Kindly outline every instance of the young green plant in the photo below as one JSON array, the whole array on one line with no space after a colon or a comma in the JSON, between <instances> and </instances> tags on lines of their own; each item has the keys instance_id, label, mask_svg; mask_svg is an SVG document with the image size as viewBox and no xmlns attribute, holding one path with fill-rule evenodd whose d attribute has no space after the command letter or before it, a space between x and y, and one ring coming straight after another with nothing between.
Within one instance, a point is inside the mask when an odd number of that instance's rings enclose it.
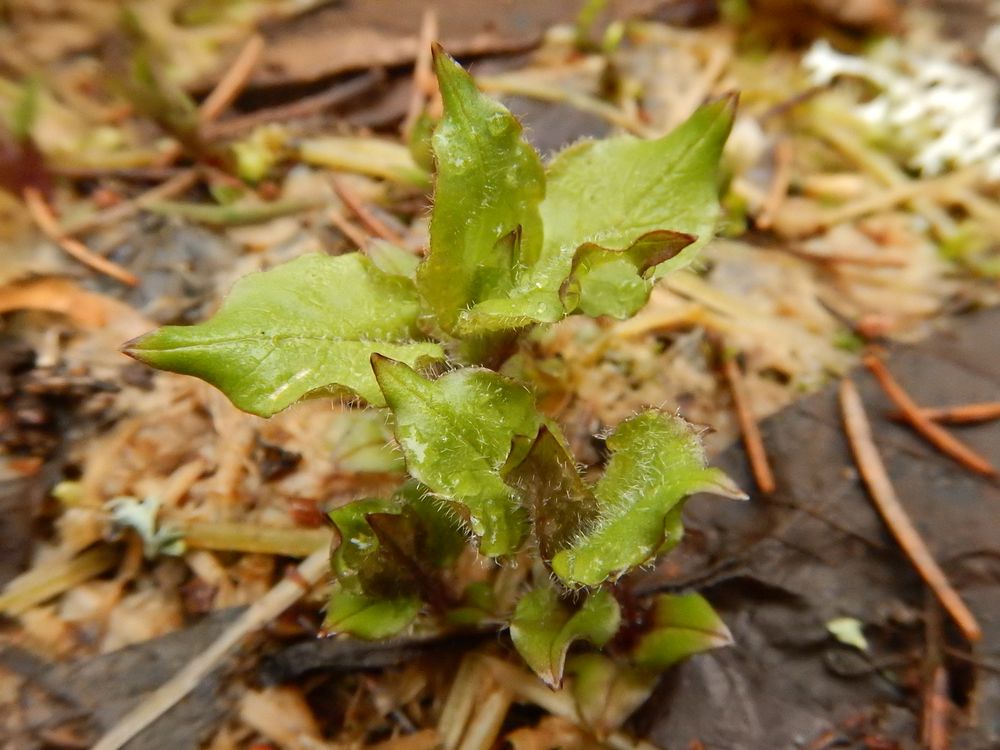
<instances>
[{"instance_id":1,"label":"young green plant","mask_svg":"<svg viewBox=\"0 0 1000 750\"><path fill-rule=\"evenodd\" d=\"M672 133L653 141L624 136L575 144L545 164L523 137L520 124L502 105L479 92L469 74L438 48L434 60L445 111L430 140L436 166L429 250L419 265L394 262L390 254L309 255L239 281L214 317L198 326L166 326L125 345L126 353L153 366L198 377L220 388L239 409L267 417L305 398L344 395L388 411L410 480L391 497L358 500L329 513L340 537L331 558L335 581L325 621L328 630L379 639L430 620L440 627L508 624L515 648L548 685L559 686L572 643L583 640L607 652L570 660L578 685L609 685L638 680L692 653L729 643L729 631L699 595L659 596L621 606L617 580L678 544L682 533L681 507L692 492L741 496L724 474L708 466L696 430L676 416L650 409L621 423L606 440L611 456L599 481L585 482L558 424L541 414L530 386L496 372L521 335L574 314L626 318L642 308L656 279L689 262L712 236L719 216L717 165L733 119L734 98L707 103ZM446 571L471 545L497 569L521 561L534 581L512 608L501 605L488 580L459 589Z\"/></svg>"}]
</instances>

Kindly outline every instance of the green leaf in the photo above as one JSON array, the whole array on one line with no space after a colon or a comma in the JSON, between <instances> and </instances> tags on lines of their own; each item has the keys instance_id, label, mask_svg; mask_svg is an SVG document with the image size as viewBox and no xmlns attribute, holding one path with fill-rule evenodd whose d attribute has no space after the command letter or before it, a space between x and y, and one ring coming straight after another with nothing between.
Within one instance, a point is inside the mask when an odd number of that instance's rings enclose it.
<instances>
[{"instance_id":1,"label":"green leaf","mask_svg":"<svg viewBox=\"0 0 1000 750\"><path fill-rule=\"evenodd\" d=\"M198 326L166 326L126 344L124 352L155 367L198 377L221 389L239 409L267 417L304 398L348 392L379 406L385 404L370 366L370 356L375 352L415 365L444 358L439 344L416 340L419 305L415 288L408 279L383 273L364 256L354 253L340 256L307 255L269 271L240 279L214 317Z\"/></svg>"},{"instance_id":2,"label":"green leaf","mask_svg":"<svg viewBox=\"0 0 1000 750\"><path fill-rule=\"evenodd\" d=\"M464 314L469 330L483 331L558 320L566 312L628 317L647 301L652 280L690 261L713 236L719 213L717 166L733 120L734 98L703 106L678 128L658 140L642 140L629 136L581 143L560 153L547 168L546 195L540 206L544 230L543 244L535 262L526 261L524 252L511 289L503 296L483 301Z\"/></svg>"},{"instance_id":3,"label":"green leaf","mask_svg":"<svg viewBox=\"0 0 1000 750\"><path fill-rule=\"evenodd\" d=\"M329 516L337 531L339 539L332 549L331 567L345 589L363 593L374 598L397 598L403 594L421 593L426 601L442 611L451 604L434 568L442 568L454 562L467 543L457 519L422 487L409 481L389 499L366 499L354 501L331 511Z\"/></svg>"},{"instance_id":4,"label":"green leaf","mask_svg":"<svg viewBox=\"0 0 1000 750\"><path fill-rule=\"evenodd\" d=\"M591 593L580 608L574 612L561 602L557 591L553 586L545 585L531 590L519 600L509 628L515 647L531 668L551 687L558 687L561 683L567 651L574 641L584 639L599 647L608 642L616 633L620 624L621 615L618 603L610 593L602 589Z\"/></svg>"},{"instance_id":5,"label":"green leaf","mask_svg":"<svg viewBox=\"0 0 1000 750\"><path fill-rule=\"evenodd\" d=\"M377 537L366 518L370 514L396 511L399 505L393 500L379 499L363 499L351 502L330 511L328 515L337 531L339 538L332 551L331 558L331 566L334 573L339 577L354 575L366 564L378 550L379 544Z\"/></svg>"},{"instance_id":6,"label":"green leaf","mask_svg":"<svg viewBox=\"0 0 1000 750\"><path fill-rule=\"evenodd\" d=\"M586 314L628 315L638 309L637 300L648 298L648 285L637 282L660 276L689 262L701 247L712 238L720 211L717 182L718 162L732 123L735 99L729 98L700 107L688 120L666 136L656 140L642 140L629 136L581 143L560 153L548 167L546 196L541 208L545 231L542 259L529 280L543 289L557 287L568 276L580 247L591 244L577 264L587 272L577 277ZM617 302L605 291L610 277L612 287L624 287L625 302ZM587 279L606 263L613 263L615 269L603 269L603 279ZM630 275L637 280L629 286L624 279ZM605 254L596 253L595 248L604 248ZM691 235L688 242L680 235Z\"/></svg>"},{"instance_id":7,"label":"green leaf","mask_svg":"<svg viewBox=\"0 0 1000 750\"><path fill-rule=\"evenodd\" d=\"M467 508L472 531L480 537L480 549L486 555L502 555L516 551L526 532L526 515L514 491L501 479L501 471L507 461L516 437L533 438L542 422L532 396L526 389L493 372L475 368L457 370L434 380L426 379L405 364L375 355L372 362L378 382L395 417L395 432L410 474L444 499L458 502Z\"/></svg>"},{"instance_id":8,"label":"green leaf","mask_svg":"<svg viewBox=\"0 0 1000 750\"><path fill-rule=\"evenodd\" d=\"M690 656L708 650L732 645L733 641L730 631L705 599L697 593L681 595L661 595L656 598L651 610L649 630L641 636L631 652L632 661L637 665L657 670L662 670Z\"/></svg>"},{"instance_id":9,"label":"green leaf","mask_svg":"<svg viewBox=\"0 0 1000 750\"><path fill-rule=\"evenodd\" d=\"M538 206L544 194L544 171L538 154L521 137L521 126L505 107L479 92L470 76L454 60L437 48L434 59L445 112L431 139L438 168L437 172L428 257L418 273L418 287L442 329L459 336L487 332L487 328L470 317L469 311L483 301L505 298L515 283L515 268L534 264L542 243L542 227Z\"/></svg>"},{"instance_id":10,"label":"green leaf","mask_svg":"<svg viewBox=\"0 0 1000 750\"><path fill-rule=\"evenodd\" d=\"M493 584L483 581L476 581L466 587L460 604L447 612L447 623L459 627L473 627L480 626L488 622L498 622L496 611L497 605Z\"/></svg>"},{"instance_id":11,"label":"green leaf","mask_svg":"<svg viewBox=\"0 0 1000 750\"><path fill-rule=\"evenodd\" d=\"M384 240L374 238L365 249L365 253L379 269L388 274L403 276L412 279L414 278L421 259L411 251Z\"/></svg>"},{"instance_id":12,"label":"green leaf","mask_svg":"<svg viewBox=\"0 0 1000 750\"><path fill-rule=\"evenodd\" d=\"M568 585L596 585L610 578L616 578L633 568L648 561L677 539L680 505L688 495L698 492L711 492L731 497L744 497L722 471L706 467L703 447L692 427L682 419L655 411L647 411L621 423L606 443L612 454L604 475L594 489L599 512L595 521L578 535L571 545L554 556L551 569Z\"/></svg>"},{"instance_id":13,"label":"green leaf","mask_svg":"<svg viewBox=\"0 0 1000 750\"><path fill-rule=\"evenodd\" d=\"M604 654L596 653L582 653L574 655L568 660L566 670L573 680L570 687L579 715L598 739L603 739L616 730L648 699L659 677L655 671L619 663Z\"/></svg>"},{"instance_id":14,"label":"green leaf","mask_svg":"<svg viewBox=\"0 0 1000 750\"><path fill-rule=\"evenodd\" d=\"M395 598L386 598L372 597L363 593L345 590L340 584L335 584L332 589L324 622L324 630L331 634L342 633L369 640L381 639L393 636L409 625L419 612L421 605L420 599L413 596L403 596Z\"/></svg>"},{"instance_id":15,"label":"green leaf","mask_svg":"<svg viewBox=\"0 0 1000 750\"><path fill-rule=\"evenodd\" d=\"M42 89L39 77L31 76L20 86L8 116L9 121L8 126L14 139L19 142L25 142L30 138L37 119Z\"/></svg>"},{"instance_id":16,"label":"green leaf","mask_svg":"<svg viewBox=\"0 0 1000 750\"><path fill-rule=\"evenodd\" d=\"M596 499L579 474L573 457L552 431L555 427L543 426L522 459L510 462L514 466L506 475L507 482L521 493L522 500L531 513L534 533L542 560L550 562L558 551L568 547L586 526L592 522L598 510Z\"/></svg>"}]
</instances>

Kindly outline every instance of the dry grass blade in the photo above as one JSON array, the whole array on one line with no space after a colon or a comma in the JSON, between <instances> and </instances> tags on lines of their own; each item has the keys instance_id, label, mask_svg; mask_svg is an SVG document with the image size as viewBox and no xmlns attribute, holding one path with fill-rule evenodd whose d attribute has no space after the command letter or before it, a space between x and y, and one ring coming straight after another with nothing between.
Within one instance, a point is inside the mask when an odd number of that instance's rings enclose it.
<instances>
[{"instance_id":1,"label":"dry grass blade","mask_svg":"<svg viewBox=\"0 0 1000 750\"><path fill-rule=\"evenodd\" d=\"M734 357L723 355L723 371L733 397L734 405L744 443L758 489L766 495L775 492L776 484L759 428L752 411L742 373Z\"/></svg>"},{"instance_id":2,"label":"dry grass blade","mask_svg":"<svg viewBox=\"0 0 1000 750\"><path fill-rule=\"evenodd\" d=\"M332 538L332 531L326 528L306 529L265 527L247 523L225 522L196 522L181 527L186 545L190 548L277 555L302 558L321 548L328 548Z\"/></svg>"},{"instance_id":3,"label":"dry grass blade","mask_svg":"<svg viewBox=\"0 0 1000 750\"><path fill-rule=\"evenodd\" d=\"M32 219L42 232L68 254L93 269L130 286L137 286L140 280L133 274L117 264L93 252L79 241L65 235L42 194L37 189L29 187L23 191L23 198Z\"/></svg>"},{"instance_id":4,"label":"dry grass blade","mask_svg":"<svg viewBox=\"0 0 1000 750\"><path fill-rule=\"evenodd\" d=\"M904 419L918 432L940 450L971 470L987 476L996 476L996 470L989 461L960 441L930 419L923 415L920 408L893 377L881 360L873 355L866 355L862 360L879 382L886 394L901 411Z\"/></svg>"},{"instance_id":5,"label":"dry grass blade","mask_svg":"<svg viewBox=\"0 0 1000 750\"><path fill-rule=\"evenodd\" d=\"M304 594L303 584L312 585L319 581L328 569L328 550L320 549L313 553L296 569L297 575L284 578L263 597L256 602L206 649L119 721L94 745L93 750L117 750L143 730L194 689L216 665L243 637L256 630L280 614Z\"/></svg>"},{"instance_id":6,"label":"dry grass blade","mask_svg":"<svg viewBox=\"0 0 1000 750\"><path fill-rule=\"evenodd\" d=\"M788 246L781 248L798 257L814 262L828 264L842 264L881 268L901 268L906 266L911 262L907 258L897 254L866 255L858 253L836 252L838 253L828 252L818 253L801 246Z\"/></svg>"},{"instance_id":7,"label":"dry grass blade","mask_svg":"<svg viewBox=\"0 0 1000 750\"><path fill-rule=\"evenodd\" d=\"M427 100L433 96L437 85L432 68L432 46L438 35L438 19L435 9L429 7L424 10L421 23L417 57L415 62L411 95L406 116L403 123L401 130L405 138L409 138L411 132L425 106Z\"/></svg>"},{"instance_id":8,"label":"dry grass blade","mask_svg":"<svg viewBox=\"0 0 1000 750\"><path fill-rule=\"evenodd\" d=\"M10 581L0 595L0 612L10 616L18 616L31 608L65 592L113 568L118 562L121 556L118 550L110 546L100 545L84 552L70 560L51 562L34 568Z\"/></svg>"},{"instance_id":9,"label":"dry grass blade","mask_svg":"<svg viewBox=\"0 0 1000 750\"><path fill-rule=\"evenodd\" d=\"M845 379L840 386L841 407L846 431L857 466L875 504L890 530L915 568L969 641L974 642L981 640L982 632L975 617L949 582L906 513L896 494L873 440L869 423L858 391L851 381Z\"/></svg>"},{"instance_id":10,"label":"dry grass blade","mask_svg":"<svg viewBox=\"0 0 1000 750\"><path fill-rule=\"evenodd\" d=\"M919 409L920 414L927 419L937 422L956 424L972 424L1000 419L1000 401L963 404L946 407L927 407ZM890 418L899 420L906 419L905 415L900 412L889 413Z\"/></svg>"},{"instance_id":11,"label":"dry grass blade","mask_svg":"<svg viewBox=\"0 0 1000 750\"><path fill-rule=\"evenodd\" d=\"M199 119L201 127L211 122L220 116L238 96L248 81L264 50L265 43L262 36L255 34L244 45L225 74L199 107Z\"/></svg>"},{"instance_id":12,"label":"dry grass blade","mask_svg":"<svg viewBox=\"0 0 1000 750\"><path fill-rule=\"evenodd\" d=\"M791 180L794 151L791 141L787 138L779 141L775 147L774 158L774 174L762 209L756 220L757 226L762 229L766 229L772 226L775 215L786 198Z\"/></svg>"}]
</instances>

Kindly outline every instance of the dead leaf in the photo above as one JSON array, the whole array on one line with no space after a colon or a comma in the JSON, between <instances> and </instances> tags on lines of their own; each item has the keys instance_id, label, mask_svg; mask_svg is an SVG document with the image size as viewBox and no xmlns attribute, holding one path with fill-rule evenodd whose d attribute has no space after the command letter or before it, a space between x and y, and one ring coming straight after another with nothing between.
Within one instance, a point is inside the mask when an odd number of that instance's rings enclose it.
<instances>
[{"instance_id":1,"label":"dead leaf","mask_svg":"<svg viewBox=\"0 0 1000 750\"><path fill-rule=\"evenodd\" d=\"M135 315L131 308L118 301L100 294L87 291L68 279L51 277L0 287L0 314L20 310L37 310L65 315L82 328L100 328L117 316L125 314Z\"/></svg>"}]
</instances>

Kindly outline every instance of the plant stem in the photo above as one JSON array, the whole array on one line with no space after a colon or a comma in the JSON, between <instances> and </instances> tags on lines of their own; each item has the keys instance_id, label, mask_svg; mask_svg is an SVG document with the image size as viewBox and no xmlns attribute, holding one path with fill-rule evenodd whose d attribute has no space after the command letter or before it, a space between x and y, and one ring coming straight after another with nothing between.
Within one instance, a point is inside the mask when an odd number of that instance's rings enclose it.
<instances>
[{"instance_id":1,"label":"plant stem","mask_svg":"<svg viewBox=\"0 0 1000 750\"><path fill-rule=\"evenodd\" d=\"M183 526L179 529L183 534L186 545L191 548L277 555L298 558L306 557L321 548L328 547L332 539L332 532L327 528L286 528L264 527L246 523L224 522L198 522Z\"/></svg>"}]
</instances>

